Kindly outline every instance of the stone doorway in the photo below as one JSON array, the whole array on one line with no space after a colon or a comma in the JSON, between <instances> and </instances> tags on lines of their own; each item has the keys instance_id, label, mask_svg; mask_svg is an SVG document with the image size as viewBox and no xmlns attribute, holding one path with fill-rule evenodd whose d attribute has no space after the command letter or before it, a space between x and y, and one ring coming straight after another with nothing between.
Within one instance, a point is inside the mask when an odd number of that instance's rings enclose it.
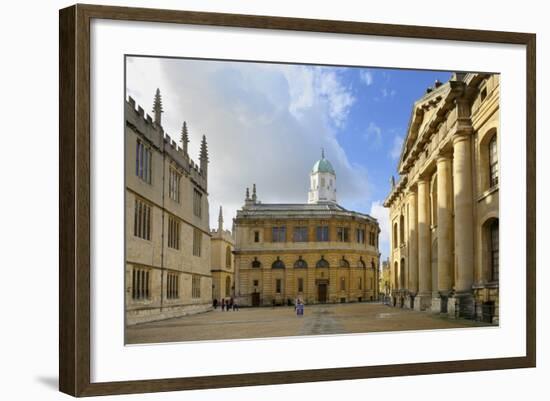
<instances>
[{"instance_id":1,"label":"stone doorway","mask_svg":"<svg viewBox=\"0 0 550 401\"><path fill-rule=\"evenodd\" d=\"M326 303L327 301L327 284L318 284L318 302L321 303Z\"/></svg>"},{"instance_id":2,"label":"stone doorway","mask_svg":"<svg viewBox=\"0 0 550 401\"><path fill-rule=\"evenodd\" d=\"M254 293L252 293L252 305L253 307L257 307L260 306L260 293L256 292Z\"/></svg>"}]
</instances>

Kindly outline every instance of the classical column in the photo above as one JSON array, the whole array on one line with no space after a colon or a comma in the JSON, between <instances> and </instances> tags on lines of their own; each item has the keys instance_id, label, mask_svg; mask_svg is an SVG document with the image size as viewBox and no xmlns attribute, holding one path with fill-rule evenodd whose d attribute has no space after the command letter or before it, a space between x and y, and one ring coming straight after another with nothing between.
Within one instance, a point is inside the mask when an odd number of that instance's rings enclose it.
<instances>
[{"instance_id":1,"label":"classical column","mask_svg":"<svg viewBox=\"0 0 550 401\"><path fill-rule=\"evenodd\" d=\"M408 266L409 270L408 281L408 288L412 302L414 298L418 292L418 247L417 214L417 197L416 188L410 190L407 196L408 204L408 250ZM412 303L409 307L413 307Z\"/></svg>"},{"instance_id":2,"label":"classical column","mask_svg":"<svg viewBox=\"0 0 550 401\"><path fill-rule=\"evenodd\" d=\"M453 174L454 176L454 204L455 218L454 233L456 264L456 273L457 280L455 288L457 297L459 301L459 314L464 317L471 317L473 310L472 288L474 271L473 231L473 206L472 183L471 148L471 137L468 133L454 136L453 140L454 152Z\"/></svg>"},{"instance_id":3,"label":"classical column","mask_svg":"<svg viewBox=\"0 0 550 401\"><path fill-rule=\"evenodd\" d=\"M447 313L447 303L449 295L452 289L453 280L452 271L452 254L451 231L452 220L451 207L451 191L452 187L451 166L451 159L445 155L440 155L437 160L437 225L438 259L437 263L438 273L438 290L440 298L436 302L436 310L439 305L439 312L443 313Z\"/></svg>"},{"instance_id":4,"label":"classical column","mask_svg":"<svg viewBox=\"0 0 550 401\"><path fill-rule=\"evenodd\" d=\"M415 309L420 310L425 310L429 304L431 297L432 286L431 281L430 236L429 199L429 182L424 178L420 178L417 183L418 193L418 267L419 291L415 305Z\"/></svg>"}]
</instances>

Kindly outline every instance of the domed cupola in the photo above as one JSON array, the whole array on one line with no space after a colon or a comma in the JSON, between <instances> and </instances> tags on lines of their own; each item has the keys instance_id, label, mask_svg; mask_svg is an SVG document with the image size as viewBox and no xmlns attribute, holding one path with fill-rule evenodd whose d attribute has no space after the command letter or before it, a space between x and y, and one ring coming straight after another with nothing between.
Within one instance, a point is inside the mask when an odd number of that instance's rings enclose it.
<instances>
[{"instance_id":1,"label":"domed cupola","mask_svg":"<svg viewBox=\"0 0 550 401\"><path fill-rule=\"evenodd\" d=\"M312 174L319 173L330 173L334 175L335 175L335 173L331 163L325 158L324 154L324 150L322 150L322 152L321 159L317 161L314 165L312 169Z\"/></svg>"},{"instance_id":2,"label":"domed cupola","mask_svg":"<svg viewBox=\"0 0 550 401\"><path fill-rule=\"evenodd\" d=\"M315 162L315 163L310 174L310 187L308 199L308 203L314 203L331 202L336 203L336 177L335 172L330 161L325 158L324 150L323 148L321 155L321 159Z\"/></svg>"}]
</instances>

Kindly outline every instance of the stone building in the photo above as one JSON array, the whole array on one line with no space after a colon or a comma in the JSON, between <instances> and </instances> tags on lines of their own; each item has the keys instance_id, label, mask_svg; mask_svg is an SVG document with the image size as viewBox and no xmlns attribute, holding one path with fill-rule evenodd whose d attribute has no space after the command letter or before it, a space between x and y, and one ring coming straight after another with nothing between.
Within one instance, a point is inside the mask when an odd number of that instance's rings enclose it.
<instances>
[{"instance_id":1,"label":"stone building","mask_svg":"<svg viewBox=\"0 0 550 401\"><path fill-rule=\"evenodd\" d=\"M392 180L392 188L384 204L390 209L391 233L391 292L394 305L498 323L499 313L499 166L498 162L499 108L499 75L476 73L461 74L455 73L447 84L437 82L413 106L412 115L398 165L399 179L397 183Z\"/></svg>"},{"instance_id":2,"label":"stone building","mask_svg":"<svg viewBox=\"0 0 550 401\"><path fill-rule=\"evenodd\" d=\"M386 260L382 262L381 274L380 275L381 277L379 283L379 292L382 296L382 300L386 301L386 298L390 296L391 280L391 268L389 260Z\"/></svg>"},{"instance_id":3,"label":"stone building","mask_svg":"<svg viewBox=\"0 0 550 401\"><path fill-rule=\"evenodd\" d=\"M212 284L212 297L220 303L221 299L234 297L235 280L234 277L234 258L233 254L235 242L231 231L223 230L223 213L221 205L218 220L218 230L211 230L211 262Z\"/></svg>"},{"instance_id":4,"label":"stone building","mask_svg":"<svg viewBox=\"0 0 550 401\"><path fill-rule=\"evenodd\" d=\"M316 162L310 174L310 189L307 204L264 204L258 200L255 184L251 196L247 187L244 207L237 211L235 221L236 238L235 255L237 298L240 304L254 306L294 303L297 298L308 304L366 301L377 299L379 255L378 246L379 227L377 220L368 215L347 210L336 203L336 175L331 164L322 153L321 159Z\"/></svg>"},{"instance_id":5,"label":"stone building","mask_svg":"<svg viewBox=\"0 0 550 401\"><path fill-rule=\"evenodd\" d=\"M208 156L206 140L203 135L198 165L188 155L188 134L185 122L183 123L180 148L163 130L161 118L163 111L160 93L157 88L153 108L154 118L145 114L142 107L136 107L135 101L130 96L125 103L125 237L126 241L125 292L126 324L132 324L205 311L211 307L212 293L212 279L210 269L210 242L207 183L208 179Z\"/></svg>"}]
</instances>

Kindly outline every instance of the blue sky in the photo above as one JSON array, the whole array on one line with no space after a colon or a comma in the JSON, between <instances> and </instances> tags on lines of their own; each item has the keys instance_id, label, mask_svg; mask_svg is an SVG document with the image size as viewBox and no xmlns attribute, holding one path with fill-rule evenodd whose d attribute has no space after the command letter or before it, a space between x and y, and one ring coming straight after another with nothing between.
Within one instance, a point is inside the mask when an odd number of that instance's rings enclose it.
<instances>
[{"instance_id":1,"label":"blue sky","mask_svg":"<svg viewBox=\"0 0 550 401\"><path fill-rule=\"evenodd\" d=\"M177 141L183 120L187 122L191 138L189 146L191 157L197 161L201 134L207 135L210 157L209 180L210 219L212 228L216 226L219 205L223 205L226 228L231 228L231 219L244 202L245 187L257 183L259 199L265 203L288 202L307 202L310 169L319 157L321 147L336 170L337 178L338 202L344 207L373 215L381 224L381 252L384 259L389 253L388 211L381 206L389 190L390 176L394 174L413 105L437 79L444 83L451 77L449 72L237 62L131 57L127 59L127 93L150 114L154 91L160 87L164 105L163 128Z\"/></svg>"}]
</instances>

